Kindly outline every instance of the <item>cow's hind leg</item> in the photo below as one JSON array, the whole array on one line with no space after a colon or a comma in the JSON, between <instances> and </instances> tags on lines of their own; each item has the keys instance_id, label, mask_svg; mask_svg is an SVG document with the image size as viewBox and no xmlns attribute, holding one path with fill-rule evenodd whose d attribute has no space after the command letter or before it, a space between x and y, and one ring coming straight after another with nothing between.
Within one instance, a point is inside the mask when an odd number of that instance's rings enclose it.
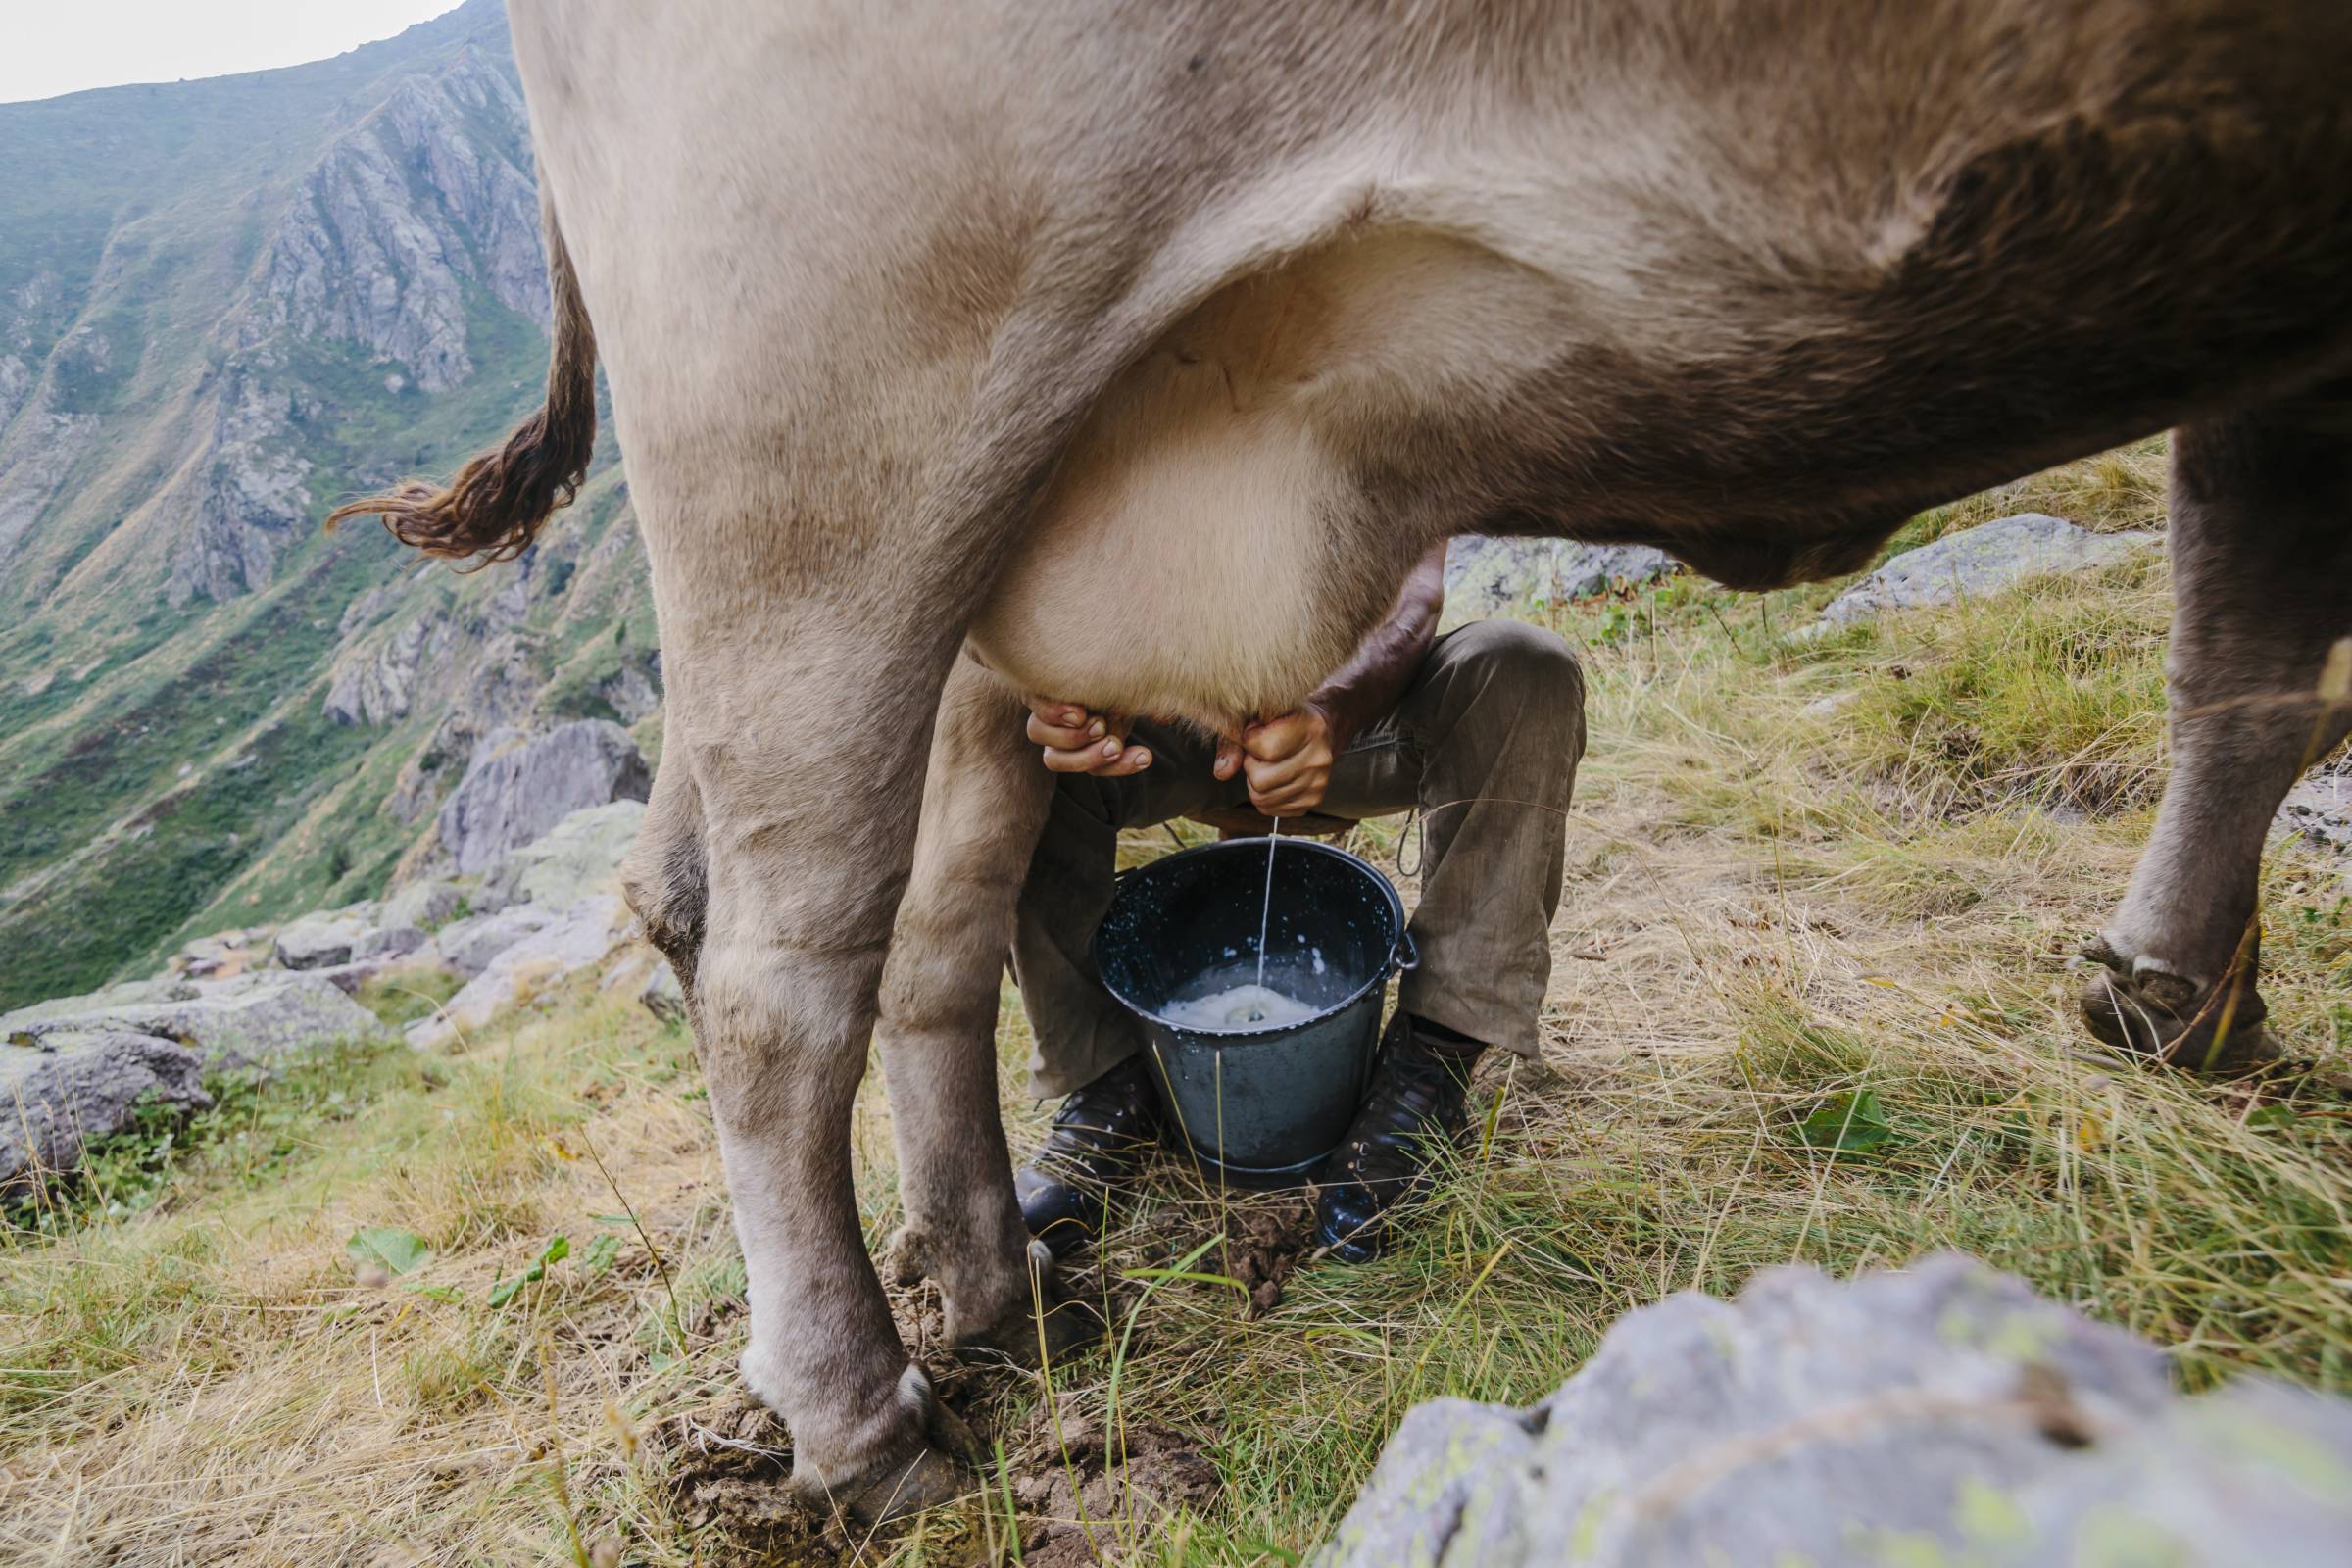
<instances>
[{"instance_id":1,"label":"cow's hind leg","mask_svg":"<svg viewBox=\"0 0 2352 1568\"><path fill-rule=\"evenodd\" d=\"M857 608L846 613L817 594L745 607L745 634L710 637L710 623L687 620L671 662L672 709L662 769L688 768L692 783L664 791L630 878L676 956L690 956L692 1013L748 1278L751 1335L740 1364L748 1386L785 1419L793 1442L795 1489L811 1501L877 1518L939 1502L962 1491L962 1473L931 1440L938 1414L928 1383L906 1354L869 1256L854 1192L850 1124L873 1031L885 952L912 855L921 769L946 658L917 625L873 608L876 594L845 581L828 596ZM668 936L694 927L692 822L698 811L706 885L699 954Z\"/></svg>"},{"instance_id":2,"label":"cow's hind leg","mask_svg":"<svg viewBox=\"0 0 2352 1568\"><path fill-rule=\"evenodd\" d=\"M2182 429L2174 437L2170 540L2177 610L2168 654L2172 771L2155 831L2122 905L2090 953L2101 965L2083 992L2082 1006L2093 1033L2112 1045L2208 1071L2244 1065L2270 1054L2258 979L2257 883L2266 833L2284 795L2304 769L2343 739L2352 708L2326 693L2331 650L2352 631L2352 388L2340 383L2326 394Z\"/></svg>"},{"instance_id":3,"label":"cow's hind leg","mask_svg":"<svg viewBox=\"0 0 2352 1568\"><path fill-rule=\"evenodd\" d=\"M892 1260L907 1280L927 1274L942 1287L950 1345L1033 1364L1093 1335L1100 1323L1080 1304L1057 1302L1020 1216L998 1102L995 1024L1015 902L1052 795L1052 779L1023 736L1020 704L992 676L966 659L950 676L935 735L911 877L885 969L877 1039L888 1083L906 1219Z\"/></svg>"}]
</instances>

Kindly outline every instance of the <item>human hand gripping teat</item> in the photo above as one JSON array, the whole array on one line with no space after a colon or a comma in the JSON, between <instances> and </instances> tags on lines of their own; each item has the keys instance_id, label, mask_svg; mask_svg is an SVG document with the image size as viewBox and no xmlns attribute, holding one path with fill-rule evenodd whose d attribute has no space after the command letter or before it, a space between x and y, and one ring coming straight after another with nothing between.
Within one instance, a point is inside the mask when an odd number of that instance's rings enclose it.
<instances>
[{"instance_id":1,"label":"human hand gripping teat","mask_svg":"<svg viewBox=\"0 0 2352 1568\"><path fill-rule=\"evenodd\" d=\"M1143 772L1152 764L1150 748L1126 743L1134 718L1093 713L1082 705L1041 698L1028 698L1027 738L1042 749L1044 764L1052 772L1121 778Z\"/></svg>"},{"instance_id":2,"label":"human hand gripping teat","mask_svg":"<svg viewBox=\"0 0 2352 1568\"><path fill-rule=\"evenodd\" d=\"M1268 817L1299 816L1312 812L1325 797L1341 746L1333 719L1321 705L1311 699L1297 710L1250 722L1232 736L1220 736L1213 764L1214 775L1222 782L1240 773L1247 779L1251 807Z\"/></svg>"}]
</instances>

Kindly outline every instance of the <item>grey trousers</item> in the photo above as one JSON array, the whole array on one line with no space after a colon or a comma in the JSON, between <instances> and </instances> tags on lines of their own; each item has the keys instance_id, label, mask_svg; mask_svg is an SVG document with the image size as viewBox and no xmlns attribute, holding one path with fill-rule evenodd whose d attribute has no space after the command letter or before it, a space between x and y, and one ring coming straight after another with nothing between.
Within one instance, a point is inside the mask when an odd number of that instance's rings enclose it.
<instances>
[{"instance_id":1,"label":"grey trousers","mask_svg":"<svg viewBox=\"0 0 2352 1568\"><path fill-rule=\"evenodd\" d=\"M1586 741L1583 677L1572 653L1555 634L1515 621L1473 622L1439 639L1392 713L1357 736L1338 760L1319 814L1355 820L1421 808L1426 839L1420 901L1408 926L1422 962L1400 982L1400 1007L1472 1038L1532 1056L1550 967L1548 928L1561 897L1566 811ZM1113 894L1118 832L1207 810L1249 807L1246 783L1212 777L1213 743L1186 729L1139 724L1132 738L1152 747L1152 766L1133 778L1062 775L1018 903L1013 968L1036 1044L1030 1066L1038 1096L1063 1096L1096 1079L1143 1046L1135 1021L1103 988L1091 956L1092 939Z\"/></svg>"}]
</instances>

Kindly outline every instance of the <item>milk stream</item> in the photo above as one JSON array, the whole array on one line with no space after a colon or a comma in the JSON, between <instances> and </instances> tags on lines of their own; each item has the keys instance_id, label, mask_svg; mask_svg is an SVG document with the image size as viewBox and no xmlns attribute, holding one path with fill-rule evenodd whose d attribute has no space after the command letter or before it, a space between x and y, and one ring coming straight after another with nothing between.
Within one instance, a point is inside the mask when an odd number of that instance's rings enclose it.
<instances>
[{"instance_id":1,"label":"milk stream","mask_svg":"<svg viewBox=\"0 0 2352 1568\"><path fill-rule=\"evenodd\" d=\"M1179 1027L1208 1034L1293 1023L1314 1017L1317 1006L1265 984L1276 845L1279 839L1279 819L1275 819L1269 842L1253 982L1229 984L1200 997L1169 1003L1160 1009L1161 1018ZM1325 966L1320 948L1310 954L1314 973L1321 974Z\"/></svg>"},{"instance_id":2,"label":"milk stream","mask_svg":"<svg viewBox=\"0 0 2352 1568\"><path fill-rule=\"evenodd\" d=\"M1262 990L1264 985L1266 952L1269 928L1271 895L1273 883L1275 850L1279 840L1280 818L1270 818L1271 824L1263 900L1261 906L1261 924L1257 949L1256 986Z\"/></svg>"}]
</instances>

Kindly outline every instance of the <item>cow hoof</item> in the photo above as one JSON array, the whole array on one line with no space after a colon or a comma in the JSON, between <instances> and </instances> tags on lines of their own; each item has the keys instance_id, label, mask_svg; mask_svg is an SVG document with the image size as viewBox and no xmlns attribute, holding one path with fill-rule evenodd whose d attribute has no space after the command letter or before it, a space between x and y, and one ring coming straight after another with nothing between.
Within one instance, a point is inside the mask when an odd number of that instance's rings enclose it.
<instances>
[{"instance_id":1,"label":"cow hoof","mask_svg":"<svg viewBox=\"0 0 2352 1568\"><path fill-rule=\"evenodd\" d=\"M1031 1371L1065 1360L1101 1343L1107 1333L1103 1318L1094 1306L1084 1300L1058 1298L1048 1289L1042 1314L1032 1300L983 1329L958 1334L950 1340L949 1350L965 1362L1008 1363Z\"/></svg>"},{"instance_id":2,"label":"cow hoof","mask_svg":"<svg viewBox=\"0 0 2352 1568\"><path fill-rule=\"evenodd\" d=\"M972 1471L941 1449L926 1443L911 1452L878 1467L867 1476L823 1490L821 1505L861 1527L870 1528L903 1521L928 1509L945 1506L970 1494L978 1484Z\"/></svg>"},{"instance_id":3,"label":"cow hoof","mask_svg":"<svg viewBox=\"0 0 2352 1568\"><path fill-rule=\"evenodd\" d=\"M865 1528L886 1525L955 1502L976 1489L978 1467L986 1461L986 1449L968 1424L941 1400L920 1369L910 1365L902 1380L901 1393L917 1421L894 1455L854 1479L809 1488L796 1478L795 1488L808 1503Z\"/></svg>"},{"instance_id":4,"label":"cow hoof","mask_svg":"<svg viewBox=\"0 0 2352 1568\"><path fill-rule=\"evenodd\" d=\"M2108 1047L2193 1071L2222 1074L2247 1071L2278 1059L2278 1051L2264 1026L2268 1008L2248 976L2234 980L2233 998L2224 987L2127 962L2103 941L2097 941L2083 955L2096 964L2080 994L2079 1004L2090 1032Z\"/></svg>"}]
</instances>

